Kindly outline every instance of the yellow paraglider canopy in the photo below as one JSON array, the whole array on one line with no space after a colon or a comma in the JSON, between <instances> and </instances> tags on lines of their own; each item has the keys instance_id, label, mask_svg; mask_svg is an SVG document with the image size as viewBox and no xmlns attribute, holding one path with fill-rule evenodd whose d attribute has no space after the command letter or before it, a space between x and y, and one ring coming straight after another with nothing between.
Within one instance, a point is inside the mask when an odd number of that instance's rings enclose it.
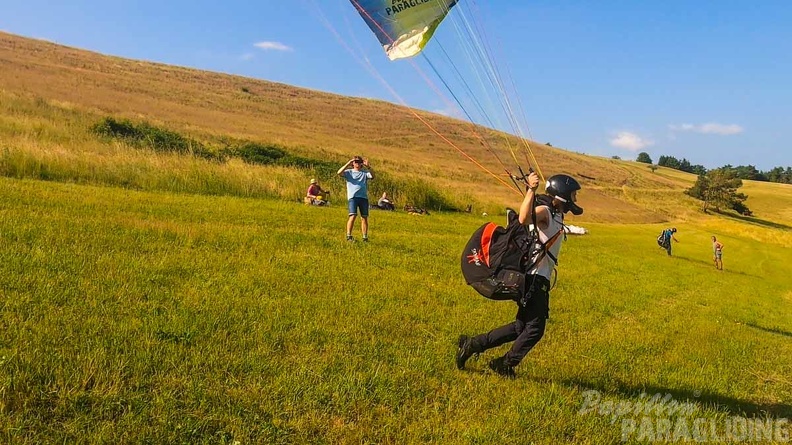
<instances>
[{"instance_id":1,"label":"yellow paraglider canopy","mask_svg":"<svg viewBox=\"0 0 792 445\"><path fill-rule=\"evenodd\" d=\"M431 37L437 27L458 0L350 0L382 44L388 57L392 60L414 56L422 50Z\"/></svg>"}]
</instances>

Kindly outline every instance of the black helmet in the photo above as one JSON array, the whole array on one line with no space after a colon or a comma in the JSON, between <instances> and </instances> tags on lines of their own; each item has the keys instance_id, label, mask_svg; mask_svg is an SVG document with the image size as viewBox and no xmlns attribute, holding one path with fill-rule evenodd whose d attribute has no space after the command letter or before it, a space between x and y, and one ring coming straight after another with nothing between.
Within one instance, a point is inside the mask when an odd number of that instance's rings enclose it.
<instances>
[{"instance_id":1,"label":"black helmet","mask_svg":"<svg viewBox=\"0 0 792 445\"><path fill-rule=\"evenodd\" d=\"M573 177L563 174L559 174L548 178L545 188L546 193L564 202L564 214L570 211L575 215L581 215L583 212L583 208L579 207L575 202L574 192L581 189L580 185Z\"/></svg>"}]
</instances>

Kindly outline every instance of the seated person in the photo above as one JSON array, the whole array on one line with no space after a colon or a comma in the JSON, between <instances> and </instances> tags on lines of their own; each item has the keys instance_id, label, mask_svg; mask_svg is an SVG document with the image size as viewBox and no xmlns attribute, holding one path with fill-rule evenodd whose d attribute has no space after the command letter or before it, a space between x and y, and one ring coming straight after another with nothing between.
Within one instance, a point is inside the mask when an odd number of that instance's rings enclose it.
<instances>
[{"instance_id":1,"label":"seated person","mask_svg":"<svg viewBox=\"0 0 792 445\"><path fill-rule=\"evenodd\" d=\"M380 209L393 211L394 209L395 211L395 206L392 202L388 197L386 192L383 192L382 196L381 197L378 201L377 205Z\"/></svg>"},{"instance_id":2,"label":"seated person","mask_svg":"<svg viewBox=\"0 0 792 445\"><path fill-rule=\"evenodd\" d=\"M323 190L316 179L311 179L309 188L306 193L305 202L309 204L320 206L327 205L328 203L327 199L327 195L329 195L329 191Z\"/></svg>"}]
</instances>

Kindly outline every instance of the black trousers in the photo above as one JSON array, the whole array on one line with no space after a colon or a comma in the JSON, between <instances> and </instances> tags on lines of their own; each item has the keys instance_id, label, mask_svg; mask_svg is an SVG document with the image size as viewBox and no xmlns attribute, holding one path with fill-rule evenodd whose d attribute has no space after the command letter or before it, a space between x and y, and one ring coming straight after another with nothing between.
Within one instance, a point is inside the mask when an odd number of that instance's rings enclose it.
<instances>
[{"instance_id":1,"label":"black trousers","mask_svg":"<svg viewBox=\"0 0 792 445\"><path fill-rule=\"evenodd\" d=\"M509 342L514 342L511 349L505 354L506 364L510 366L516 366L543 337L546 325L546 321L549 316L549 280L541 276L535 275L527 275L525 287L521 294L522 298L517 301L518 310L514 321L484 334L480 334L473 339L480 347L482 352L488 349L494 348Z\"/></svg>"}]
</instances>

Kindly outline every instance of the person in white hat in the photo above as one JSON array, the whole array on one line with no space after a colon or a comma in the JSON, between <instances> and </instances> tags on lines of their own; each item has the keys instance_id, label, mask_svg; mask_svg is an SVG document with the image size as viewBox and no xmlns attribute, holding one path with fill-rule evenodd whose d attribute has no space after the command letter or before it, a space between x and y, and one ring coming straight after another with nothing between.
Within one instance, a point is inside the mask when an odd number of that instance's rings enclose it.
<instances>
[{"instance_id":1,"label":"person in white hat","mask_svg":"<svg viewBox=\"0 0 792 445\"><path fill-rule=\"evenodd\" d=\"M323 190L316 179L310 179L310 185L306 193L306 201L311 203L313 205L319 205L317 206L327 205L327 196L330 192Z\"/></svg>"}]
</instances>

